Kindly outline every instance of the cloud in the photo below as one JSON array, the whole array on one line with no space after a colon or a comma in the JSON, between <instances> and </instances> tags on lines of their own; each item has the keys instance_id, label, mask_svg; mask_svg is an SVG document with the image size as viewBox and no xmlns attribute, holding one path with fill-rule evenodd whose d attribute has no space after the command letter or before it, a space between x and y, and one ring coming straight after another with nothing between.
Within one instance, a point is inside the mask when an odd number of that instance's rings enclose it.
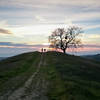
<instances>
[{"instance_id":1,"label":"cloud","mask_svg":"<svg viewBox=\"0 0 100 100\"><path fill-rule=\"evenodd\" d=\"M100 13L98 12L85 12L83 13L73 14L72 18L71 16L72 20L73 21L85 21L90 20L99 19L100 17Z\"/></svg>"},{"instance_id":2,"label":"cloud","mask_svg":"<svg viewBox=\"0 0 100 100\"><path fill-rule=\"evenodd\" d=\"M11 31L6 29L0 28L0 34L12 34L12 32Z\"/></svg>"},{"instance_id":3,"label":"cloud","mask_svg":"<svg viewBox=\"0 0 100 100\"><path fill-rule=\"evenodd\" d=\"M40 45L42 44L38 45L30 45L22 43L23 44L8 42L0 42L0 56L12 56L22 53L27 52L40 51L41 48L48 48L48 44L46 45ZM71 54L80 55L84 55L85 53L85 55L89 54L93 54L100 53L100 43L99 45L95 44L90 44L92 45L89 44L87 44L82 47L84 48L73 49L75 50L68 49L68 51L67 52Z\"/></svg>"},{"instance_id":4,"label":"cloud","mask_svg":"<svg viewBox=\"0 0 100 100\"><path fill-rule=\"evenodd\" d=\"M40 45L42 44L36 45L30 45L22 43L18 43L8 42L0 42L0 57L3 56L1 57L6 56L4 57L8 56L12 56L26 52L40 51L42 47L43 48L48 48L48 45Z\"/></svg>"},{"instance_id":5,"label":"cloud","mask_svg":"<svg viewBox=\"0 0 100 100\"><path fill-rule=\"evenodd\" d=\"M70 18L69 14L70 15L74 17L71 13L72 13L76 14L75 16L78 20L80 16L82 19L86 19L87 18L85 17L89 17L88 19L92 17L98 17L96 16L100 17L99 10L98 12L93 14L88 12L85 15L84 11L86 11L86 8L89 9L89 6L92 10L95 6L96 7L99 9L100 5L99 0L84 0L86 1L76 0L49 0L44 1L38 0L8 0L4 1L6 0L1 0L0 3L1 8L2 6L5 7L5 10L1 10L1 15L5 15L12 16L16 15L18 17L24 16L25 17L37 15L40 16L44 15L46 16L50 16L51 14L51 17L55 15L57 16L59 16L57 15L62 16L63 13L63 16L67 16L66 15ZM5 4L6 6L8 5L10 9L6 10L7 8L6 9ZM77 14L78 13L79 13L82 12L81 14ZM42 19L38 17L36 17L39 19ZM11 6L12 8L12 9L10 8ZM87 14L90 15L88 16L87 15ZM17 8L19 7L20 9ZM13 9L14 7L14 11ZM83 16L82 14L83 13Z\"/></svg>"},{"instance_id":6,"label":"cloud","mask_svg":"<svg viewBox=\"0 0 100 100\"><path fill-rule=\"evenodd\" d=\"M87 0L83 1L79 0L72 1L74 0L48 0L44 1L38 0L5 0L7 1L1 0L1 3L0 4L3 5L5 4L8 5L20 6L23 7L23 6L28 7L33 7L31 6L35 7L33 6L38 7L49 5L51 6L52 5L56 5L63 4L75 6L83 6L96 7L100 7L100 2L99 4L100 1L98 0Z\"/></svg>"},{"instance_id":7,"label":"cloud","mask_svg":"<svg viewBox=\"0 0 100 100\"><path fill-rule=\"evenodd\" d=\"M100 34L92 34L88 35L88 38L95 39L100 39Z\"/></svg>"},{"instance_id":8,"label":"cloud","mask_svg":"<svg viewBox=\"0 0 100 100\"><path fill-rule=\"evenodd\" d=\"M31 45L23 43L19 43L7 42L0 42L0 49L2 47L7 48L5 47L10 48L34 48L38 50L40 50L38 49L45 47L43 48L48 48L49 44L41 44ZM83 48L96 48L100 49L100 44L96 45L98 44L85 44L84 43Z\"/></svg>"},{"instance_id":9,"label":"cloud","mask_svg":"<svg viewBox=\"0 0 100 100\"><path fill-rule=\"evenodd\" d=\"M100 5L100 0L83 0L85 1L79 0L0 0L0 29L2 29L0 33L1 34L8 34L14 33L15 34L10 36L8 35L6 37L6 38L2 36L0 37L0 41L8 41L24 43L29 43L42 44L48 41L47 39L53 30L59 27L65 27L71 24L81 24L77 26L83 26L82 28L87 31L91 29L96 30L100 28L100 22L99 24L100 18L100 9L99 11ZM84 40L88 42L88 41L92 43L97 41L99 43L100 40L97 40L98 36L95 36L95 40L94 41L94 36L87 38L88 37L87 34L84 38ZM99 32L94 31L94 34ZM21 46L24 47L29 47L27 46ZM88 34L89 34L89 32L85 33ZM32 47L30 46L29 46L30 48ZM16 47L18 47L14 45Z\"/></svg>"},{"instance_id":10,"label":"cloud","mask_svg":"<svg viewBox=\"0 0 100 100\"><path fill-rule=\"evenodd\" d=\"M81 39L83 44L98 44L96 45L100 44L100 34L98 33L94 33L86 34L88 33L83 33Z\"/></svg>"},{"instance_id":11,"label":"cloud","mask_svg":"<svg viewBox=\"0 0 100 100\"><path fill-rule=\"evenodd\" d=\"M95 24L97 25L89 25L83 27L87 30L90 29L100 28L100 24Z\"/></svg>"},{"instance_id":12,"label":"cloud","mask_svg":"<svg viewBox=\"0 0 100 100\"><path fill-rule=\"evenodd\" d=\"M36 45L30 45L22 43L18 43L8 42L0 42L0 47L5 48L24 48L37 49L38 50L43 47L47 48L48 46L49 45L44 45L40 44Z\"/></svg>"},{"instance_id":13,"label":"cloud","mask_svg":"<svg viewBox=\"0 0 100 100\"><path fill-rule=\"evenodd\" d=\"M42 22L47 21L41 16L35 16L35 18L40 22Z\"/></svg>"}]
</instances>

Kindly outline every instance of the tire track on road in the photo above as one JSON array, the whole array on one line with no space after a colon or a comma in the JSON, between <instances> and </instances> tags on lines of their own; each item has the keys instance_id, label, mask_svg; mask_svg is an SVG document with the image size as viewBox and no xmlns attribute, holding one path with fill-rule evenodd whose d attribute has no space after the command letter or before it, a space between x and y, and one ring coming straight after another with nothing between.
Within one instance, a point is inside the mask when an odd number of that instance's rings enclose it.
<instances>
[{"instance_id":1,"label":"tire track on road","mask_svg":"<svg viewBox=\"0 0 100 100\"><path fill-rule=\"evenodd\" d=\"M23 99L21 98L25 95L25 91L27 91L28 87L30 87L31 84L33 80L39 72L41 66L43 61L43 52L41 55L40 61L37 67L37 71L35 72L34 73L25 83L24 86L21 87L16 90L10 95L7 97L5 97L5 95L0 97L0 100L27 100L25 98ZM28 100L30 100L29 98Z\"/></svg>"}]
</instances>

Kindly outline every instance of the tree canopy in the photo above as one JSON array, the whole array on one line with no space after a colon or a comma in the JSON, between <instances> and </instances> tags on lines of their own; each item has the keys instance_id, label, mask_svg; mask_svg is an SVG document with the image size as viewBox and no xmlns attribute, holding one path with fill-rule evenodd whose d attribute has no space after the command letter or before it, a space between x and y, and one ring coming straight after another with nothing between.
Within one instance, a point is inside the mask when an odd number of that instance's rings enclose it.
<instances>
[{"instance_id":1,"label":"tree canopy","mask_svg":"<svg viewBox=\"0 0 100 100\"><path fill-rule=\"evenodd\" d=\"M81 28L80 27L72 26L66 29L64 28L58 28L52 32L52 33L49 37L50 47L52 48L61 49L65 54L67 49L68 48L72 47L76 48L80 46L81 44L81 39L79 37L80 33L82 33L83 32Z\"/></svg>"}]
</instances>

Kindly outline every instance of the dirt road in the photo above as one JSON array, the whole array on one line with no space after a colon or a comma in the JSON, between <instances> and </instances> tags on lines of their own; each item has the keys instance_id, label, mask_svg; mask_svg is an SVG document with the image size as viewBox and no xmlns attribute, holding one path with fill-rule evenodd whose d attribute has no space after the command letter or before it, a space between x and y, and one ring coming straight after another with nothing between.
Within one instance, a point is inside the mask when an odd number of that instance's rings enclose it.
<instances>
[{"instance_id":1,"label":"dirt road","mask_svg":"<svg viewBox=\"0 0 100 100\"><path fill-rule=\"evenodd\" d=\"M32 76L27 80L23 86L17 89L12 93L9 95L8 96L9 93L6 94L0 97L0 100L48 100L46 96L45 97L47 82L46 84L46 80L42 77L40 76L42 75L40 71L40 69L43 65L44 67L45 62L44 58L45 60L45 54L42 53L41 56L39 64L38 64L36 72L34 72Z\"/></svg>"}]
</instances>

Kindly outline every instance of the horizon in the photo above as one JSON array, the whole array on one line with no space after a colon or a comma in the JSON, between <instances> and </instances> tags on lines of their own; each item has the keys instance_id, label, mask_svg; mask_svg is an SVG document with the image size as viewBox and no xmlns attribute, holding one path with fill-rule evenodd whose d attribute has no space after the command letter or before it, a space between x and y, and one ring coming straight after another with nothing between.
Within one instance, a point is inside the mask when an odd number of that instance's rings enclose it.
<instances>
[{"instance_id":1,"label":"horizon","mask_svg":"<svg viewBox=\"0 0 100 100\"><path fill-rule=\"evenodd\" d=\"M82 48L80 48L74 51L68 50L69 55L70 54L81 55L89 55L100 54L100 6L100 1L98 0L87 0L83 1L79 0L74 1L72 0L57 0L53 1L45 0L47 1L35 0L9 0L1 0L0 3L0 57L12 56L26 52L36 51L40 51L41 48L47 48L48 50L48 36L57 28L66 28L73 25L78 26L82 28L84 32L81 36L82 44L85 46Z\"/></svg>"},{"instance_id":2,"label":"horizon","mask_svg":"<svg viewBox=\"0 0 100 100\"><path fill-rule=\"evenodd\" d=\"M77 52L75 51L71 52L67 52L66 54L70 55L79 56L91 56L100 55L100 53L85 53L87 54ZM42 52L40 51L31 51L27 52L29 51L22 52L24 51L14 54L11 54L0 56L0 58L7 58L12 57L26 53L37 52ZM55 52L64 53L63 52L57 51L56 51ZM55 51L46 51L47 52L54 52Z\"/></svg>"}]
</instances>

